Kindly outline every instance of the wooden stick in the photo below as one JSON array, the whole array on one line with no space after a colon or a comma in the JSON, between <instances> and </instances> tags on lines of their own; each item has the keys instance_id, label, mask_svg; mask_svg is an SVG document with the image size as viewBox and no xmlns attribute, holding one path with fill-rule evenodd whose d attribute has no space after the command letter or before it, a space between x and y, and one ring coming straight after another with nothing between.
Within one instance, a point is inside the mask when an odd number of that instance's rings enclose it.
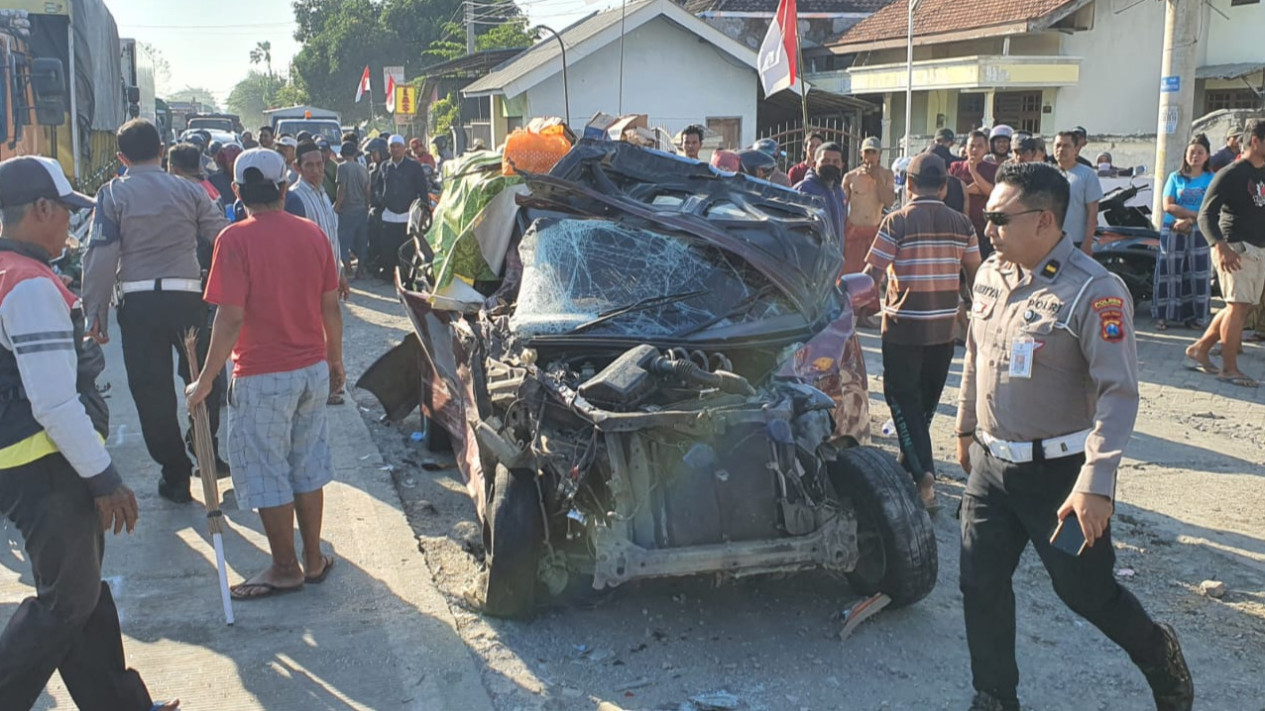
<instances>
[{"instance_id":1,"label":"wooden stick","mask_svg":"<svg viewBox=\"0 0 1265 711\"><path fill-rule=\"evenodd\" d=\"M202 483L209 528L215 553L223 609L227 625L234 625L234 617L227 580L227 572L222 540L223 526L223 515L220 509L215 450L205 402L191 408L193 446ZM184 342L190 373L196 376L200 371L197 349L197 330L189 329Z\"/></svg>"}]
</instances>

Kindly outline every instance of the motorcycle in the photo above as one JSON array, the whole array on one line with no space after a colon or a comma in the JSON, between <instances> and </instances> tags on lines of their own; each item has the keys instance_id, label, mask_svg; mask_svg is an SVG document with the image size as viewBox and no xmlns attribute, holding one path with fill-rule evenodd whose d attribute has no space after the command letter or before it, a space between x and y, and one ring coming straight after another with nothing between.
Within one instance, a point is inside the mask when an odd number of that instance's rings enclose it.
<instances>
[{"instance_id":1,"label":"motorcycle","mask_svg":"<svg viewBox=\"0 0 1265 711\"><path fill-rule=\"evenodd\" d=\"M1107 223L1095 230L1093 257L1111 272L1117 274L1127 286L1135 304L1152 297L1155 265L1159 254L1160 234L1152 225L1150 208L1132 203L1139 193L1150 188L1131 181L1129 185L1111 189L1099 202L1100 222ZM1142 168L1134 170L1134 175L1142 175Z\"/></svg>"}]
</instances>

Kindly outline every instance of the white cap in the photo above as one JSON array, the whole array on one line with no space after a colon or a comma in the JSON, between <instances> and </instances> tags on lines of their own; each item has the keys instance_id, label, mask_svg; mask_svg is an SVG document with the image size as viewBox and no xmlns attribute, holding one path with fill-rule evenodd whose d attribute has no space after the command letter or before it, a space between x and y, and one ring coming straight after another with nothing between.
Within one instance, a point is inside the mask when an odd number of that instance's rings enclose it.
<instances>
[{"instance_id":1,"label":"white cap","mask_svg":"<svg viewBox=\"0 0 1265 711\"><path fill-rule=\"evenodd\" d=\"M298 148L298 142L295 138L288 136L278 139L277 143L283 146L294 148Z\"/></svg>"},{"instance_id":2,"label":"white cap","mask_svg":"<svg viewBox=\"0 0 1265 711\"><path fill-rule=\"evenodd\" d=\"M399 134L392 134L388 141L388 145L399 145L403 146L407 144L406 143L403 136Z\"/></svg>"},{"instance_id":3,"label":"white cap","mask_svg":"<svg viewBox=\"0 0 1265 711\"><path fill-rule=\"evenodd\" d=\"M284 157L274 150L260 147L244 151L238 157L234 166L234 181L241 185L259 181L249 181L246 172L253 168L261 173L264 182L278 183L286 181L286 165Z\"/></svg>"}]
</instances>

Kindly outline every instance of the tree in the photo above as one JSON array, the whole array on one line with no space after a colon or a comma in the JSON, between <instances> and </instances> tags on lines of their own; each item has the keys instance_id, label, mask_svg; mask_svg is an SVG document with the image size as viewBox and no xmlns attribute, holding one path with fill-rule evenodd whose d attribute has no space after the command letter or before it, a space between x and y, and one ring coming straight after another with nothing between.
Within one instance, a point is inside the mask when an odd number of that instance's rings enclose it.
<instances>
[{"instance_id":1,"label":"tree","mask_svg":"<svg viewBox=\"0 0 1265 711\"><path fill-rule=\"evenodd\" d=\"M243 123L248 126L262 125L267 122L264 110L276 107L304 103L306 99L301 88L281 77L253 70L234 87L227 100L227 105L232 112L240 116Z\"/></svg>"},{"instance_id":2,"label":"tree","mask_svg":"<svg viewBox=\"0 0 1265 711\"><path fill-rule=\"evenodd\" d=\"M204 87L198 87L186 86L182 89L171 93L165 97L167 101L187 101L200 103L206 112L220 112L220 107L212 92Z\"/></svg>"},{"instance_id":3,"label":"tree","mask_svg":"<svg viewBox=\"0 0 1265 711\"><path fill-rule=\"evenodd\" d=\"M297 26L295 38L304 44L294 61L294 82L305 91L313 103L356 117L366 117L369 107L354 104L356 88L365 66L370 65L375 101L379 106L383 98L382 66L405 64L406 70L417 71L420 67L407 67L407 59L420 57L431 44L444 36L443 24L459 12L462 0L295 0L294 7Z\"/></svg>"},{"instance_id":4,"label":"tree","mask_svg":"<svg viewBox=\"0 0 1265 711\"><path fill-rule=\"evenodd\" d=\"M150 43L140 41L140 45L150 56L154 66L155 92L160 96L166 95L169 90L172 77L170 63L159 49Z\"/></svg>"},{"instance_id":5,"label":"tree","mask_svg":"<svg viewBox=\"0 0 1265 711\"><path fill-rule=\"evenodd\" d=\"M273 72L271 64L271 45L270 41L263 41L257 43L255 47L250 52L250 61L252 65L262 63L266 66L266 74L273 77Z\"/></svg>"}]
</instances>

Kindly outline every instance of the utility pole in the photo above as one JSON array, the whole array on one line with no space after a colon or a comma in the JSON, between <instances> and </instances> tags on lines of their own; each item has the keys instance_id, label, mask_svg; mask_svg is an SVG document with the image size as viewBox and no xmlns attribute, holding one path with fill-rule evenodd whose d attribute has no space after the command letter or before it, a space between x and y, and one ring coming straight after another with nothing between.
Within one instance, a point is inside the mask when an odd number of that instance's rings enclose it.
<instances>
[{"instance_id":1,"label":"utility pole","mask_svg":"<svg viewBox=\"0 0 1265 711\"><path fill-rule=\"evenodd\" d=\"M1166 0L1165 33L1160 84L1160 96L1155 161L1152 218L1158 229L1164 214L1164 205L1161 187L1169 174L1180 168L1190 128L1193 121L1194 88L1201 0Z\"/></svg>"},{"instance_id":2,"label":"utility pole","mask_svg":"<svg viewBox=\"0 0 1265 711\"><path fill-rule=\"evenodd\" d=\"M465 12L466 36L466 47L467 55L472 55L475 51L475 28L474 11L475 9L473 0L465 0L464 4Z\"/></svg>"}]
</instances>

